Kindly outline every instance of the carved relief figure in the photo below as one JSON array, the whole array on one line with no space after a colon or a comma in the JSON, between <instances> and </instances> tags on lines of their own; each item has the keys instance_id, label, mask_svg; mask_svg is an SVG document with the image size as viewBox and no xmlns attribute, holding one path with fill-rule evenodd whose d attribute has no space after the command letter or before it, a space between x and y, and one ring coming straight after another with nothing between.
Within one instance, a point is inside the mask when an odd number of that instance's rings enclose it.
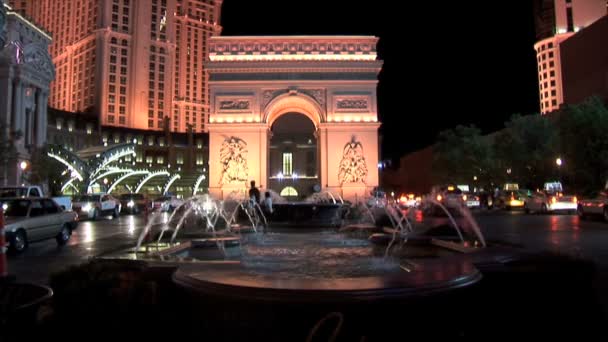
<instances>
[{"instance_id":1,"label":"carved relief figure","mask_svg":"<svg viewBox=\"0 0 608 342\"><path fill-rule=\"evenodd\" d=\"M238 137L229 137L225 139L220 148L220 162L222 166L222 171L220 181L220 185L227 184L236 184L248 181L247 150L247 143Z\"/></svg>"},{"instance_id":2,"label":"carved relief figure","mask_svg":"<svg viewBox=\"0 0 608 342\"><path fill-rule=\"evenodd\" d=\"M364 99L342 99L344 100L339 100L337 103L337 108L340 109L367 109L368 107L368 101Z\"/></svg>"},{"instance_id":3,"label":"carved relief figure","mask_svg":"<svg viewBox=\"0 0 608 342\"><path fill-rule=\"evenodd\" d=\"M343 156L339 166L339 171L338 178L341 185L348 183L366 183L366 180L368 172L364 155L362 144L353 136L350 142L346 144L343 150Z\"/></svg>"},{"instance_id":4,"label":"carved relief figure","mask_svg":"<svg viewBox=\"0 0 608 342\"><path fill-rule=\"evenodd\" d=\"M246 100L230 100L226 101L221 101L220 104L220 110L248 110L250 107L250 102Z\"/></svg>"}]
</instances>

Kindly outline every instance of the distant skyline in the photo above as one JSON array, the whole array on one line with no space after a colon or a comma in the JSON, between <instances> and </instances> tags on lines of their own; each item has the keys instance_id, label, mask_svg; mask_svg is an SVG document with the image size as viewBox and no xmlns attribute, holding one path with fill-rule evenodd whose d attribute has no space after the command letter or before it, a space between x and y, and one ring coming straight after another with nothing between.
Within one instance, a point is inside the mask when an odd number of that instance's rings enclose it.
<instances>
[{"instance_id":1,"label":"distant skyline","mask_svg":"<svg viewBox=\"0 0 608 342\"><path fill-rule=\"evenodd\" d=\"M385 63L380 79L378 99L383 138L382 157L395 159L404 154L432 144L440 131L461 124L474 124L486 132L498 130L515 113L527 114L538 113L538 88L534 47L535 37L532 1L516 1L505 6L504 2L485 3L482 11L477 3L419 3L371 2L365 7L346 0L332 0L330 8L327 1L311 0L292 4L276 0L266 0L262 2L224 0L222 12L223 35L372 35L380 37L379 56Z\"/></svg>"}]
</instances>

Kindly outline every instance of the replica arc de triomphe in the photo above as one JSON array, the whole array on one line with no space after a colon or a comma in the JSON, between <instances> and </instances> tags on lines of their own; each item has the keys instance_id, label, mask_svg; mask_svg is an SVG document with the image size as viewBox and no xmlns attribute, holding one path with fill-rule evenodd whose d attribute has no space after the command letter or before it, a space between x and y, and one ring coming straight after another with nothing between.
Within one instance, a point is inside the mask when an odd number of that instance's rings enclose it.
<instances>
[{"instance_id":1,"label":"replica arc de triomphe","mask_svg":"<svg viewBox=\"0 0 608 342\"><path fill-rule=\"evenodd\" d=\"M377 93L378 76L383 64L377 57L376 46L379 38L366 36L279 36L275 37L214 37L211 41L208 67L210 92L209 140L209 189L211 194L219 198L224 198L235 192L246 190L253 179L263 192L269 188L281 194L281 180L296 182L312 181L314 192L327 191L351 200L368 196L371 190L378 185L378 140ZM310 156L314 156L315 171L296 173L293 165L299 165L290 152L279 157L282 169L277 174L270 166L270 154L273 125L287 114L304 115L314 126L314 142ZM284 144L292 143L285 138Z\"/></svg>"}]
</instances>

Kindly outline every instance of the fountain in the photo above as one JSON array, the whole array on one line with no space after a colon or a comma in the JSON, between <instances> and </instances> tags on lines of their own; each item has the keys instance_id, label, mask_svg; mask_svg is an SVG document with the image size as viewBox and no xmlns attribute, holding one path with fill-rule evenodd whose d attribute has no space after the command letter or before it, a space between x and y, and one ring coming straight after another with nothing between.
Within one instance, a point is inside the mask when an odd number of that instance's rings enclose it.
<instances>
[{"instance_id":1,"label":"fountain","mask_svg":"<svg viewBox=\"0 0 608 342\"><path fill-rule=\"evenodd\" d=\"M170 264L176 267L171 279L189 298L185 311L197 317L194 321L218 324L207 327L231 330L235 324L246 330L242 320L253 320L256 332L271 328L262 321L268 319L297 330L310 323L307 319L335 311L358 319L372 312L384 312L406 304L403 318L424 326L426 322L417 312L433 314L433 309L445 305L444 301L458 303L466 289L479 282L482 277L479 266L499 262L502 255L484 253L488 245L467 208L448 208L431 197L423 202L423 207L432 206L439 208L448 224L437 224L431 214L420 220L423 210L416 208L402 209L391 200L380 208L370 208L366 203L344 204L328 194L320 195L306 203L277 203L278 207L294 208L305 211L316 207L329 206L345 217L339 222L372 225L375 231L315 227L303 229L304 224L315 220L314 215L300 217L300 227L286 226L274 215L267 219L259 205L253 205L241 195L236 193L223 202L206 195L190 198L165 221L159 214L153 214L139 237L135 252L135 259L148 261L154 265ZM400 317L369 318L376 327L399 323ZM155 242L144 243L145 238L157 227L161 231ZM218 322L218 317L232 317L239 312L241 319ZM243 234L242 226L249 224L252 234ZM166 244L162 238L171 231L171 236ZM445 225L451 236L446 238ZM232 239L238 243L227 244ZM205 307L202 313L197 307Z\"/></svg>"}]
</instances>

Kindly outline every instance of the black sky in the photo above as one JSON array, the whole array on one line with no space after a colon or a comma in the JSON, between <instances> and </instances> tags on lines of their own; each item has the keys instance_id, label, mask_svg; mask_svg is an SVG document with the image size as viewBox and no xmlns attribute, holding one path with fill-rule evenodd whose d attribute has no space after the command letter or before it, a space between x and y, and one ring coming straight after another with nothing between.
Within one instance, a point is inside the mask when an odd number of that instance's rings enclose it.
<instances>
[{"instance_id":1,"label":"black sky","mask_svg":"<svg viewBox=\"0 0 608 342\"><path fill-rule=\"evenodd\" d=\"M299 1L259 0L225 0L222 12L223 35L374 35L380 37L379 56L385 63L380 79L378 98L380 119L383 123L381 130L383 137L382 158L396 158L403 154L432 144L440 131L458 124L474 124L487 133L503 127L504 122L514 113L530 114L538 111L538 99L532 4L530 0L457 2L380 0L363 2L348 0L313 0Z\"/></svg>"}]
</instances>

